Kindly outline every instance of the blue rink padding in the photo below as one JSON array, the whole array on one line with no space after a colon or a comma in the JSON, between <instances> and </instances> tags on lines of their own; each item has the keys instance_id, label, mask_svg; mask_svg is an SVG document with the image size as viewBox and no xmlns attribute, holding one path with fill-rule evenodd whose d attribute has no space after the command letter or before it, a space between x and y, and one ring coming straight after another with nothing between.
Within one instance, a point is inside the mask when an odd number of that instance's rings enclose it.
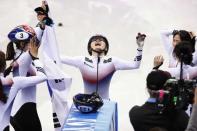
<instances>
[{"instance_id":1,"label":"blue rink padding","mask_svg":"<svg viewBox=\"0 0 197 131\"><path fill-rule=\"evenodd\" d=\"M78 111L74 105L72 105L67 119L66 120L62 129L62 131L118 131L118 118L117 103L112 101L106 100L104 100L104 105L97 111L99 112L87 114L83 114Z\"/></svg>"}]
</instances>

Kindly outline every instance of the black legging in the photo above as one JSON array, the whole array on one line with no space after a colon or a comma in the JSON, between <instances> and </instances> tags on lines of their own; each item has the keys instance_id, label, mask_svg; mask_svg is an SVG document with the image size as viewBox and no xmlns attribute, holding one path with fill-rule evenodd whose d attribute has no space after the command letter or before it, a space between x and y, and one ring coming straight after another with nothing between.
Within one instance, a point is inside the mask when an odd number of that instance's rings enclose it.
<instances>
[{"instance_id":1,"label":"black legging","mask_svg":"<svg viewBox=\"0 0 197 131\"><path fill-rule=\"evenodd\" d=\"M38 116L36 107L36 103L28 102L30 103L26 103L19 109L14 117L11 117L11 118L10 122L13 127L15 130L16 131L42 131L42 129L40 121Z\"/></svg>"},{"instance_id":2,"label":"black legging","mask_svg":"<svg viewBox=\"0 0 197 131\"><path fill-rule=\"evenodd\" d=\"M9 128L9 126L8 126L2 131L10 131Z\"/></svg>"}]
</instances>

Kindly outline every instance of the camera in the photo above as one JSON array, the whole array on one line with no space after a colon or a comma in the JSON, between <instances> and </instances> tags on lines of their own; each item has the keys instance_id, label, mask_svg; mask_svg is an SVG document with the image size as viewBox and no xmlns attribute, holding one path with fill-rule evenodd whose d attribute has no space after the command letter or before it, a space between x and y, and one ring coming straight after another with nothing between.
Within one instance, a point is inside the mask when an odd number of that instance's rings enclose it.
<instances>
[{"instance_id":1,"label":"camera","mask_svg":"<svg viewBox=\"0 0 197 131\"><path fill-rule=\"evenodd\" d=\"M173 52L175 56L179 61L180 67L179 79L172 78L167 80L164 86L163 90L167 91L167 93L163 93L162 97L160 97L162 93L157 93L159 94L157 98L158 98L158 107L162 110L168 109L187 110L188 106L188 105L193 103L194 91L194 89L197 85L197 79L191 79L193 80L184 79L187 77L184 75L190 75L188 74L184 74L184 70L188 67L184 67L186 66L184 65L191 66L192 60L192 52L191 48L190 43L186 41L183 41L178 44L175 47Z\"/></svg>"},{"instance_id":2,"label":"camera","mask_svg":"<svg viewBox=\"0 0 197 131\"><path fill-rule=\"evenodd\" d=\"M194 90L197 85L197 81L195 80L189 80L179 79L171 78L173 79L168 79L164 85L163 96L162 98L161 95L161 90L158 94L157 100L158 104L158 107L161 108L161 113L164 110L169 110L173 109L182 110L187 110L188 106L188 105L193 103L194 91Z\"/></svg>"}]
</instances>

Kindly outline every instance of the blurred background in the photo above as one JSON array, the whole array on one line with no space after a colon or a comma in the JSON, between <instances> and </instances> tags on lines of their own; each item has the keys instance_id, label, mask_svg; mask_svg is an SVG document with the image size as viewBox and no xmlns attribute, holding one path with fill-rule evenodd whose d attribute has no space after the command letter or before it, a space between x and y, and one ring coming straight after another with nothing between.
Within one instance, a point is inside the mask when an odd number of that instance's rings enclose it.
<instances>
[{"instance_id":1,"label":"blurred background","mask_svg":"<svg viewBox=\"0 0 197 131\"><path fill-rule=\"evenodd\" d=\"M130 109L135 105L140 105L144 103L148 96L146 89L146 85L145 81L147 73L151 71L153 64L153 56L162 54L165 58L165 62L163 68L167 67L168 59L160 38L160 31L166 29L182 29L197 32L197 0L148 0L150 1L144 0L47 0L51 11L51 16L55 23L56 34L61 55L71 56L88 55L87 48L87 42L92 35L101 34L107 37L110 45L109 51L108 55L118 57L130 61L134 59L137 47L135 39L137 33L141 32L147 35L144 48L142 61L140 69L135 70L119 71L115 73L110 86L110 97L112 101L118 102L118 113L119 131L134 131L130 123L128 113ZM35 28L37 21L35 12L33 11L36 7L41 5L41 0L0 0L0 48L5 51L8 42L7 33L17 25L24 24L28 24ZM49 95L45 84L42 84L37 91L37 98L39 115L42 123L43 131L53 131L51 104ZM72 102L72 96L79 92L83 92L83 85L80 71L74 68L64 65L63 68L66 73L73 77L73 81L69 95L68 97L71 104ZM57 26L60 22L63 26Z\"/></svg>"}]
</instances>

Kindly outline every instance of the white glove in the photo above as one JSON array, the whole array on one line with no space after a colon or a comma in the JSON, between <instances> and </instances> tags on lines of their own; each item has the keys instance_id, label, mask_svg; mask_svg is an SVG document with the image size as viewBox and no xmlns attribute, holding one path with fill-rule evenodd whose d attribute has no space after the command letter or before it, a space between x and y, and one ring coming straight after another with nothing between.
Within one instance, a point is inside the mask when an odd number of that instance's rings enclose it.
<instances>
[{"instance_id":1,"label":"white glove","mask_svg":"<svg viewBox=\"0 0 197 131\"><path fill-rule=\"evenodd\" d=\"M144 46L144 42L146 35L144 34L138 33L138 35L136 37L136 42L138 46L139 47L143 47Z\"/></svg>"}]
</instances>

